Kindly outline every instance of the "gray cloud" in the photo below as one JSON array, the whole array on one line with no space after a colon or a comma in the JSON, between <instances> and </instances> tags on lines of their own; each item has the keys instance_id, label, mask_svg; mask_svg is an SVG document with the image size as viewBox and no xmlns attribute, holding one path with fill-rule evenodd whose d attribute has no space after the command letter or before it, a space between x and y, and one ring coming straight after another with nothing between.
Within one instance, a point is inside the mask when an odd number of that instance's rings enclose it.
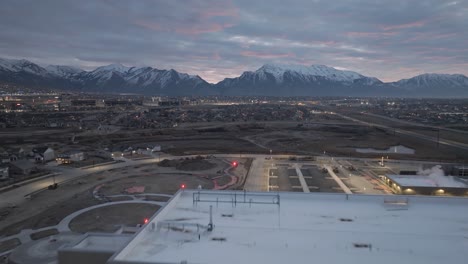
<instances>
[{"instance_id":1,"label":"gray cloud","mask_svg":"<svg viewBox=\"0 0 468 264\"><path fill-rule=\"evenodd\" d=\"M468 74L468 1L429 0L425 1L394 1L357 0L343 1L299 0L290 1L276 0L253 1L239 0L209 0L203 1L175 0L168 1L160 0L82 0L78 1L58 0L5 0L0 3L0 57L25 58L41 64L62 64L78 66L87 69L110 63L168 68L199 75L211 82L239 75L242 71L255 69L265 63L285 63L322 64L354 70L369 76L374 76L386 81L409 77L425 72L457 73Z\"/></svg>"}]
</instances>

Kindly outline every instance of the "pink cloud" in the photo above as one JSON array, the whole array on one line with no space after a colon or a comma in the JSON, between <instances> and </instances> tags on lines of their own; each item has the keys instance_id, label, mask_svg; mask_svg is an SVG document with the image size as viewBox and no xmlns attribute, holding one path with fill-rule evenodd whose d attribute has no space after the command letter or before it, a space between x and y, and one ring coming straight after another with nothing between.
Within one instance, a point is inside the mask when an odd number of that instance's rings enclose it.
<instances>
[{"instance_id":1,"label":"pink cloud","mask_svg":"<svg viewBox=\"0 0 468 264\"><path fill-rule=\"evenodd\" d=\"M443 39L452 38L457 36L457 34L455 33L438 34L428 33L414 33L414 36L403 41L403 43L408 43L426 40Z\"/></svg>"},{"instance_id":2,"label":"pink cloud","mask_svg":"<svg viewBox=\"0 0 468 264\"><path fill-rule=\"evenodd\" d=\"M227 17L238 18L239 16L239 12L238 8L227 8L229 9L223 8L219 8L221 9L215 8L210 8L212 9L205 10L200 13L199 17L203 19L207 19L215 17Z\"/></svg>"},{"instance_id":3,"label":"pink cloud","mask_svg":"<svg viewBox=\"0 0 468 264\"><path fill-rule=\"evenodd\" d=\"M394 32L348 32L345 34L349 37L363 37L374 38L378 38L386 36L394 36L398 34L399 33L392 31Z\"/></svg>"},{"instance_id":4,"label":"pink cloud","mask_svg":"<svg viewBox=\"0 0 468 264\"><path fill-rule=\"evenodd\" d=\"M250 51L243 51L240 53L242 56L249 57L253 57L266 59L277 58L290 58L295 57L295 54L293 53L269 53Z\"/></svg>"},{"instance_id":5,"label":"pink cloud","mask_svg":"<svg viewBox=\"0 0 468 264\"><path fill-rule=\"evenodd\" d=\"M180 34L191 35L197 35L206 33L217 32L223 31L226 28L232 27L235 25L229 23L223 24L215 23L211 23L209 24L197 24L192 26L188 26L178 27L174 29L175 32Z\"/></svg>"},{"instance_id":6,"label":"pink cloud","mask_svg":"<svg viewBox=\"0 0 468 264\"><path fill-rule=\"evenodd\" d=\"M218 51L214 51L211 55L192 55L191 54L190 59L201 60L207 60L211 61L215 60L216 61L221 60L221 56L220 56Z\"/></svg>"},{"instance_id":7,"label":"pink cloud","mask_svg":"<svg viewBox=\"0 0 468 264\"><path fill-rule=\"evenodd\" d=\"M400 29L405 29L409 28L420 27L424 26L427 22L425 21L416 21L414 22L402 24L392 25L384 25L380 27L382 29L386 31L390 31Z\"/></svg>"}]
</instances>

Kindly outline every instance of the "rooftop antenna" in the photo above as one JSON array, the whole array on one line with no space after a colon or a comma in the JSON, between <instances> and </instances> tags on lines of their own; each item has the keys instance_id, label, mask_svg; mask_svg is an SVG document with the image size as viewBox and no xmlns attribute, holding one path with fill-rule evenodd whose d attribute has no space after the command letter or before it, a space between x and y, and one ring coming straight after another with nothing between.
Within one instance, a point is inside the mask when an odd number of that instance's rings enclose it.
<instances>
[{"instance_id":1,"label":"rooftop antenna","mask_svg":"<svg viewBox=\"0 0 468 264\"><path fill-rule=\"evenodd\" d=\"M210 205L210 220L208 225L208 229L207 230L211 232L212 231L214 226L213 226L212 211L212 207L214 206Z\"/></svg>"}]
</instances>

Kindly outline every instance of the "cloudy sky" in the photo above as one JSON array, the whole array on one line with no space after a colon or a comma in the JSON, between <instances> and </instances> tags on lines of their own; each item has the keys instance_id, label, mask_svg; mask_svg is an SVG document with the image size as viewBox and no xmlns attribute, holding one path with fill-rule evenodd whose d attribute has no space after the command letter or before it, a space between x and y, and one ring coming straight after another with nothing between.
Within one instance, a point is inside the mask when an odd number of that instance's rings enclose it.
<instances>
[{"instance_id":1,"label":"cloudy sky","mask_svg":"<svg viewBox=\"0 0 468 264\"><path fill-rule=\"evenodd\" d=\"M75 65L87 70L110 63L121 63L128 66L150 66L162 69L172 69L198 75L210 82L217 82L226 77L234 77L247 70L254 70L266 63L299 64L323 64L341 69L348 69L386 81L392 81L426 72L457 73L468 75L468 1L422 0L288 0L101 0L1 0L0 5L0 58L24 58L43 65L52 64Z\"/></svg>"}]
</instances>

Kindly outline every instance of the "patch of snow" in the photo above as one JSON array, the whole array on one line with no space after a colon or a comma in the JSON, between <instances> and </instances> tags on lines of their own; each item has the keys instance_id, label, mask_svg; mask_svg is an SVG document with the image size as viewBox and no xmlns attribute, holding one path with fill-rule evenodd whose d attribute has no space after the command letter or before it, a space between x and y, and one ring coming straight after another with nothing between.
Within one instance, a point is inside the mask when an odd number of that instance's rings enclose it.
<instances>
[{"instance_id":1,"label":"patch of snow","mask_svg":"<svg viewBox=\"0 0 468 264\"><path fill-rule=\"evenodd\" d=\"M381 153L385 154L387 153L406 154L415 154L415 150L404 146L403 145L399 145L397 146L392 146L387 149L364 148L355 148L356 152L361 153Z\"/></svg>"},{"instance_id":2,"label":"patch of snow","mask_svg":"<svg viewBox=\"0 0 468 264\"><path fill-rule=\"evenodd\" d=\"M144 226L142 230L118 253L109 261L134 262L183 263L300 263L307 262L332 263L392 264L396 262L436 264L443 260L462 264L468 258L465 233L460 231L466 229L466 220L468 216L467 206L468 200L464 199L443 197L406 197L330 194L279 193L280 206L270 199L277 193L247 193L244 200L244 192L237 192L234 198L234 192L211 192L214 196L202 197L205 202L193 202L198 192L194 190L184 190L178 194ZM385 198L404 199L410 206L405 210L388 211L384 203ZM214 230L209 231L205 228L210 220L210 206L212 206ZM241 202L234 204L233 199ZM236 258L230 257L235 252ZM340 219L351 219L344 222Z\"/></svg>"},{"instance_id":3,"label":"patch of snow","mask_svg":"<svg viewBox=\"0 0 468 264\"><path fill-rule=\"evenodd\" d=\"M0 68L2 68L4 70L13 71L17 71L14 69L14 65L19 61L17 60L4 59L0 58Z\"/></svg>"},{"instance_id":4,"label":"patch of snow","mask_svg":"<svg viewBox=\"0 0 468 264\"><path fill-rule=\"evenodd\" d=\"M44 68L50 73L58 76L65 77L66 77L84 72L84 71L78 68L70 66L54 65L49 65Z\"/></svg>"},{"instance_id":5,"label":"patch of snow","mask_svg":"<svg viewBox=\"0 0 468 264\"><path fill-rule=\"evenodd\" d=\"M21 59L22 60L6 59L0 59L0 67L5 70L15 72L26 72L38 75L42 75L43 76L47 74L47 70L27 60Z\"/></svg>"},{"instance_id":6,"label":"patch of snow","mask_svg":"<svg viewBox=\"0 0 468 264\"><path fill-rule=\"evenodd\" d=\"M119 63L117 64L111 64L106 66L102 66L95 69L93 72L112 72L127 73L132 67L128 67Z\"/></svg>"},{"instance_id":7,"label":"patch of snow","mask_svg":"<svg viewBox=\"0 0 468 264\"><path fill-rule=\"evenodd\" d=\"M324 77L331 80L338 81L351 82L357 79L365 78L365 76L352 71L348 71L338 70L334 68L323 65L316 65L306 66L302 65L274 64L266 64L255 72L262 78L266 78L264 73L269 73L273 75L278 82L282 82L283 78L285 72L289 72L294 73L305 76L305 77L316 76Z\"/></svg>"}]
</instances>

